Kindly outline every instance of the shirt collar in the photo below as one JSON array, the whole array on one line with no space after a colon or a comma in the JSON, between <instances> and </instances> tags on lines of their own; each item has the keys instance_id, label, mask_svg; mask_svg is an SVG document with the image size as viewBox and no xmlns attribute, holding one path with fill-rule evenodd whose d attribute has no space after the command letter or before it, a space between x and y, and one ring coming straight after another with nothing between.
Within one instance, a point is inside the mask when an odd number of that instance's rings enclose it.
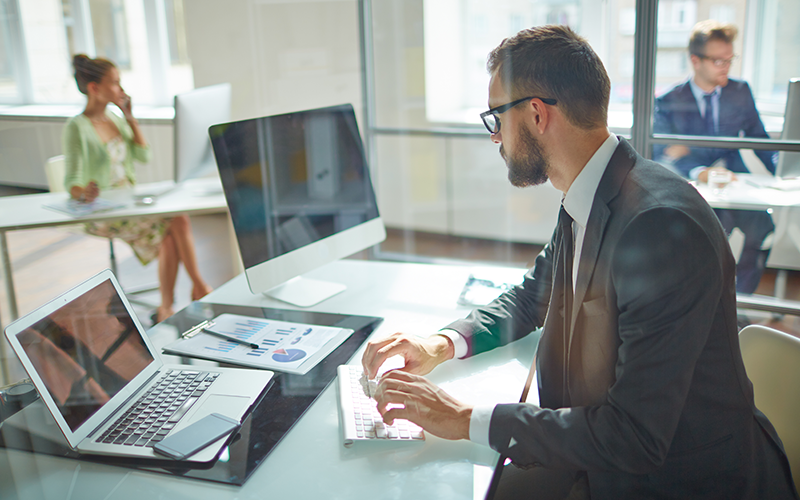
<instances>
[{"instance_id":1,"label":"shirt collar","mask_svg":"<svg viewBox=\"0 0 800 500\"><path fill-rule=\"evenodd\" d=\"M563 206L572 219L582 227L586 227L595 195L601 179L610 160L619 142L618 138L613 133L609 136L593 155L572 183L562 201Z\"/></svg>"},{"instance_id":2,"label":"shirt collar","mask_svg":"<svg viewBox=\"0 0 800 500\"><path fill-rule=\"evenodd\" d=\"M690 78L689 82L691 90L695 98L698 102L703 100L703 96L708 94L713 96L717 95L721 92L722 86L717 86L709 93L707 93L697 85L693 78Z\"/></svg>"}]
</instances>

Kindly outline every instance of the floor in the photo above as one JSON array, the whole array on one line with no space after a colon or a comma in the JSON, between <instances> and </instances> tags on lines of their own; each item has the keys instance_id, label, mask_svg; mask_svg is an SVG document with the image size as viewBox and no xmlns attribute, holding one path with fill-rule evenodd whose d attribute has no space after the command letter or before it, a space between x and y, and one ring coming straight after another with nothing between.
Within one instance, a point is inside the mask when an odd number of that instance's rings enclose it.
<instances>
[{"instance_id":1,"label":"floor","mask_svg":"<svg viewBox=\"0 0 800 500\"><path fill-rule=\"evenodd\" d=\"M85 235L78 226L11 232L7 235L20 316L27 313L78 283L109 266L109 247L106 239ZM379 258L406 259L413 255L432 261L457 260L529 267L542 246L536 245L447 236L439 234L389 229L387 239L381 246ZM227 216L218 214L191 218L200 268L211 287L218 287L236 275L227 235ZM157 284L157 263L142 267L126 244L117 241L115 247L118 263L118 277L124 288L128 289ZM741 321L766 324L800 337L800 318L791 316L775 318L766 313L742 311ZM133 304L144 327L152 325L150 317L159 301L158 291L139 295L145 304ZM176 288L175 300L176 312L190 303L191 281L181 267ZM790 272L786 298L800 301L800 272ZM776 272L768 269L756 293L768 295L773 293ZM0 323L7 324L9 320L5 288L0 286ZM0 186L0 196L23 194L34 191ZM21 373L21 367L15 367L12 360L12 373ZM366 251L352 258L368 258Z\"/></svg>"}]
</instances>

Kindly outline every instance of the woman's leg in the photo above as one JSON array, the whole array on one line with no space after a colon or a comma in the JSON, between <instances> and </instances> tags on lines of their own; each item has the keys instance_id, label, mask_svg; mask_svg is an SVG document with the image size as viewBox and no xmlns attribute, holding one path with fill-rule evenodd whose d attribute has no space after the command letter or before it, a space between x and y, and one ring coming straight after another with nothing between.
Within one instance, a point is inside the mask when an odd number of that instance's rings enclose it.
<instances>
[{"instance_id":1,"label":"woman's leg","mask_svg":"<svg viewBox=\"0 0 800 500\"><path fill-rule=\"evenodd\" d=\"M179 262L179 258L175 240L169 230L163 239L159 249L158 267L159 279L159 288L161 296L161 304L158 308L157 313L157 321L162 321L173 314L174 293L178 270Z\"/></svg>"},{"instance_id":2,"label":"woman's leg","mask_svg":"<svg viewBox=\"0 0 800 500\"><path fill-rule=\"evenodd\" d=\"M203 279L200 273L197 261L194 242L191 230L190 219L185 215L181 215L173 218L168 230L168 234L173 236L178 259L182 262L193 284L193 287L191 296L192 300L198 300L213 290Z\"/></svg>"}]
</instances>

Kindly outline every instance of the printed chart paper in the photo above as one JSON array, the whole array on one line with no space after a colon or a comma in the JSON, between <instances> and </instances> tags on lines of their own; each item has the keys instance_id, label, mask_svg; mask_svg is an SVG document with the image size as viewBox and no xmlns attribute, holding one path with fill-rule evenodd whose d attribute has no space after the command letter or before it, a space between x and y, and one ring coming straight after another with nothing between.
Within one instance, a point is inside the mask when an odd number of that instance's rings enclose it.
<instances>
[{"instance_id":1,"label":"printed chart paper","mask_svg":"<svg viewBox=\"0 0 800 500\"><path fill-rule=\"evenodd\" d=\"M294 323L230 314L223 314L213 319L213 324L204 329L259 345L257 349L205 333L201 330L190 338L181 339L163 348L165 353L182 355L247 366L281 371L291 373L304 374L342 343L352 334L353 330L334 327Z\"/></svg>"}]
</instances>

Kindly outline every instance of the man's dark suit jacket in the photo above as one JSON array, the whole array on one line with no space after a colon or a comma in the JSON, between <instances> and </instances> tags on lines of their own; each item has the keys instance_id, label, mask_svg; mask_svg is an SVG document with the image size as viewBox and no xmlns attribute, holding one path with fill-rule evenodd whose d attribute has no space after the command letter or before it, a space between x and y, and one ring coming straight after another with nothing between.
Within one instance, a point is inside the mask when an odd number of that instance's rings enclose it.
<instances>
[{"instance_id":1,"label":"man's dark suit jacket","mask_svg":"<svg viewBox=\"0 0 800 500\"><path fill-rule=\"evenodd\" d=\"M563 283L560 260L561 236L558 228L521 284L463 320L448 325L466 338L471 355L520 338L540 326L543 330L537 354L538 382L541 408L526 404L498 405L492 414L489 437L491 446L517 463L587 471L592 498L796 498L782 445L769 421L754 406L752 386L746 376L738 342L733 257L716 215L690 184L661 166L643 158L621 139L599 184L587 225L575 291L568 339L562 333Z\"/></svg>"},{"instance_id":2,"label":"man's dark suit jacket","mask_svg":"<svg viewBox=\"0 0 800 500\"><path fill-rule=\"evenodd\" d=\"M748 84L744 81L729 79L728 84L720 90L718 136L769 138L756 109L754 100ZM655 100L654 133L704 136L708 135L688 79L686 82L679 84ZM734 172L748 172L738 149L702 148L691 148L690 154L676 161L673 166L687 177L692 168L699 166L711 166L717 159L724 158L728 169ZM770 151L756 150L756 154L771 173L775 173L774 153ZM653 157L658 160L666 146L656 144Z\"/></svg>"}]
</instances>

